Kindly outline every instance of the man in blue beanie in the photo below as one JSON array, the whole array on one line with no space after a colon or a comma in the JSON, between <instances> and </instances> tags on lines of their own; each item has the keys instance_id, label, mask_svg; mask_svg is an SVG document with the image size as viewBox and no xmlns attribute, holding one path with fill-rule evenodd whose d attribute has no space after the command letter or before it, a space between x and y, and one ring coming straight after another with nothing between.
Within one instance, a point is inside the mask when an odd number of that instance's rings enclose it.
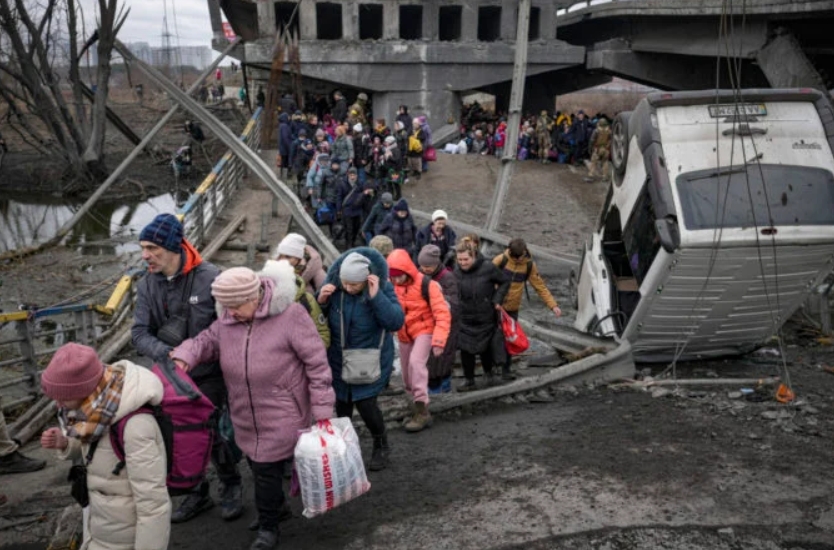
<instances>
[{"instance_id":1,"label":"man in blue beanie","mask_svg":"<svg viewBox=\"0 0 834 550\"><path fill-rule=\"evenodd\" d=\"M216 319L215 302L211 294L211 284L219 274L219 269L211 263L203 261L199 253L184 236L183 226L175 215L161 213L141 231L139 239L143 258L147 265L147 273L139 282L132 331L132 342L137 351L158 363L165 361L170 351L184 340L196 336ZM212 452L212 461L223 485L221 503L223 520L231 520L240 517L243 513L241 479L234 456L229 447L220 437L216 436ZM200 389L218 409L223 409L228 395L218 362L196 365L188 373ZM209 495L209 484L205 482L186 496L172 515L172 523L184 522L213 507L214 503Z\"/></svg>"}]
</instances>

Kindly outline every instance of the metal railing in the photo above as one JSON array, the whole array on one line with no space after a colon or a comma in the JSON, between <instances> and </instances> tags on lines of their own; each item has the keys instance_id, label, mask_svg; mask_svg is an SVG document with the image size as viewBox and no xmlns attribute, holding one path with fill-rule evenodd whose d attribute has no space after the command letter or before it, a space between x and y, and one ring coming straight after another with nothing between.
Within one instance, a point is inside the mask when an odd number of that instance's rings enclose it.
<instances>
[{"instance_id":1,"label":"metal railing","mask_svg":"<svg viewBox=\"0 0 834 550\"><path fill-rule=\"evenodd\" d=\"M96 347L100 346L116 333L132 311L136 292L134 283L145 271L141 269L132 269L120 277L106 303L102 305L95 303L76 303L46 308L8 313L0 313L0 393L3 397L1 405L4 412L20 408L37 400L40 393L39 376L53 353L65 342L73 341ZM187 201L176 213L184 226L186 238L199 248L206 244L206 237L226 205L235 194L241 181L249 172L236 155L229 150L221 158ZM258 150L260 146L262 111L259 107L249 120L239 139L253 149Z\"/></svg>"}]
</instances>

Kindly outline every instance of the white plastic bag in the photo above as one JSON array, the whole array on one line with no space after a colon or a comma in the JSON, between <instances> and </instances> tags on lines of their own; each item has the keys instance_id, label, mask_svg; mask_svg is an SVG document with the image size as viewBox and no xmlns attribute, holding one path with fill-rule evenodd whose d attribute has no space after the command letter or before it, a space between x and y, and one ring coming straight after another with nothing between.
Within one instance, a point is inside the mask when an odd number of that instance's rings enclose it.
<instances>
[{"instance_id":1,"label":"white plastic bag","mask_svg":"<svg viewBox=\"0 0 834 550\"><path fill-rule=\"evenodd\" d=\"M335 418L330 420L319 422L316 426L301 434L294 452L295 466L304 507L303 515L308 518L317 516L358 497L367 492L370 488L362 458L358 437L349 418Z\"/></svg>"}]
</instances>

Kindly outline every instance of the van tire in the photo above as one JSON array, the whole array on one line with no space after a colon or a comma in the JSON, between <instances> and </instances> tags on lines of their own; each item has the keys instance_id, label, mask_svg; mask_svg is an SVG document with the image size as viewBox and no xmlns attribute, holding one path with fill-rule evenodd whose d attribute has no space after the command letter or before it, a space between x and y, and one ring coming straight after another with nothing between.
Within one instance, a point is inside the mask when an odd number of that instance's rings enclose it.
<instances>
[{"instance_id":1,"label":"van tire","mask_svg":"<svg viewBox=\"0 0 834 550\"><path fill-rule=\"evenodd\" d=\"M620 182L625 173L628 160L629 138L629 122L632 112L621 112L615 117L612 128L611 159L616 179Z\"/></svg>"}]
</instances>

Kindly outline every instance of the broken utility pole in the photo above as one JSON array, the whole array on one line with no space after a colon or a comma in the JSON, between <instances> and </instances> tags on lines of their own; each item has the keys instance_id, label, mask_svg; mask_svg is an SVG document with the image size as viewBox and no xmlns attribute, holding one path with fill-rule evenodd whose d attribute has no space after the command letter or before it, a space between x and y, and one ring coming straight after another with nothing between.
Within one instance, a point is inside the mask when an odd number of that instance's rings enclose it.
<instances>
[{"instance_id":1,"label":"broken utility pole","mask_svg":"<svg viewBox=\"0 0 834 550\"><path fill-rule=\"evenodd\" d=\"M497 231L507 193L510 185L516 157L516 152L525 85L531 0L520 0L518 14L518 22L515 49L515 55L506 140L497 182L487 219L486 226L487 231Z\"/></svg>"}]
</instances>

